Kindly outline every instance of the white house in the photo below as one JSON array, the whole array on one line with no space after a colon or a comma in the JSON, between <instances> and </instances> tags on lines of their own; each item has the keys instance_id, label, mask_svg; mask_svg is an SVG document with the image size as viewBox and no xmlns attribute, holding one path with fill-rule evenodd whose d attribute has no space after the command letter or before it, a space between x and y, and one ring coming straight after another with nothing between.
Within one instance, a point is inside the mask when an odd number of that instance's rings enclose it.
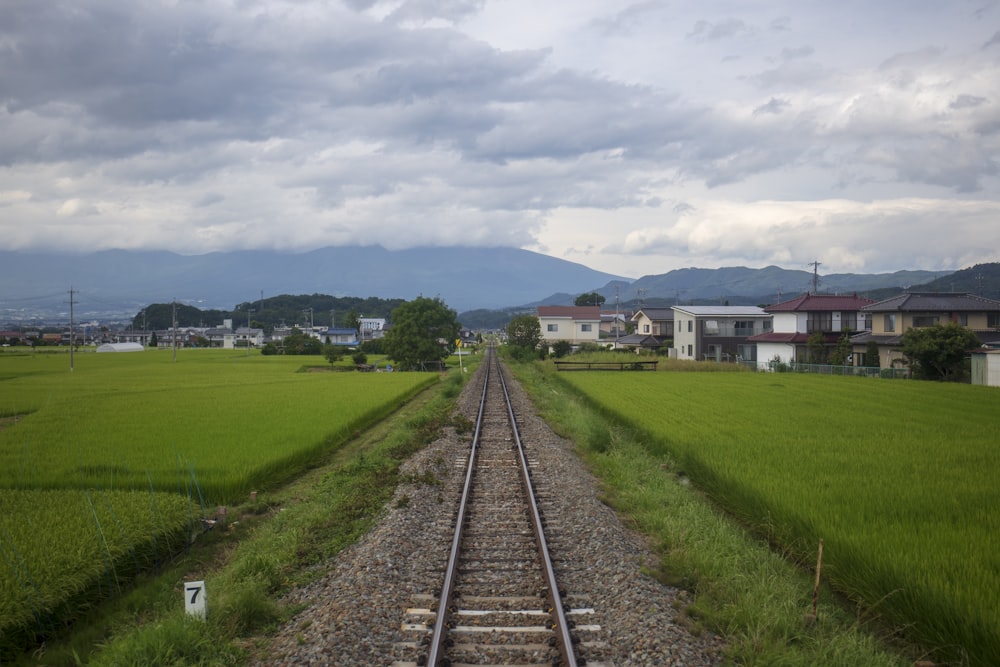
<instances>
[{"instance_id":1,"label":"white house","mask_svg":"<svg viewBox=\"0 0 1000 667\"><path fill-rule=\"evenodd\" d=\"M575 344L586 342L598 343L599 339L601 320L600 306L538 306L537 311L541 332L542 341L547 344L563 340Z\"/></svg>"},{"instance_id":2,"label":"white house","mask_svg":"<svg viewBox=\"0 0 1000 667\"><path fill-rule=\"evenodd\" d=\"M837 346L839 340L845 333L850 335L870 329L870 316L861 310L875 301L852 294L847 296L806 294L765 308L773 317L772 330L755 335L748 340L756 344L756 358L759 365L766 368L771 361L778 361L782 363L810 363L810 340L818 334L822 336L824 356Z\"/></svg>"},{"instance_id":3,"label":"white house","mask_svg":"<svg viewBox=\"0 0 1000 667\"><path fill-rule=\"evenodd\" d=\"M228 349L252 347L258 347L264 344L264 334L263 329L243 327L238 327L236 331L224 335L223 348Z\"/></svg>"},{"instance_id":4,"label":"white house","mask_svg":"<svg viewBox=\"0 0 1000 667\"><path fill-rule=\"evenodd\" d=\"M752 361L756 359L756 345L747 341L748 337L771 330L771 315L757 306L673 306L675 327L672 355L679 359L727 361Z\"/></svg>"}]
</instances>

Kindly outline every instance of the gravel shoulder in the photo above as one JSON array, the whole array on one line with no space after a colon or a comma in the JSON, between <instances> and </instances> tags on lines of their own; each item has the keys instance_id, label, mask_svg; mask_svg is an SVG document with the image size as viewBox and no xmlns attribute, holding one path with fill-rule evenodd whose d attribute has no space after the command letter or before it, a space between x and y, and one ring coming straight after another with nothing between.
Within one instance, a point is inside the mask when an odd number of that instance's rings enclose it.
<instances>
[{"instance_id":1,"label":"gravel shoulder","mask_svg":"<svg viewBox=\"0 0 1000 667\"><path fill-rule=\"evenodd\" d=\"M415 659L404 627L406 611L437 592L450 544L451 507L461 485L461 468L456 464L467 453L470 436L448 430L404 464L402 474L409 482L400 485L382 520L365 536L324 566L324 574L308 585L289 592L282 602L304 607L259 650L254 665L388 665ZM599 501L600 485L574 453L573 444L557 436L538 415L515 380L507 379L523 440L538 472L545 471L544 478L535 481L545 493L543 508L552 525L551 551L570 604L594 608L592 623L599 623L605 663L621 667L668 666L704 667L723 664L722 641L709 633L692 634L677 615L686 603L686 592L663 585L642 573L642 565L654 563L656 557L640 537L627 529L611 509ZM474 421L481 389L481 366L460 395L456 412Z\"/></svg>"}]
</instances>

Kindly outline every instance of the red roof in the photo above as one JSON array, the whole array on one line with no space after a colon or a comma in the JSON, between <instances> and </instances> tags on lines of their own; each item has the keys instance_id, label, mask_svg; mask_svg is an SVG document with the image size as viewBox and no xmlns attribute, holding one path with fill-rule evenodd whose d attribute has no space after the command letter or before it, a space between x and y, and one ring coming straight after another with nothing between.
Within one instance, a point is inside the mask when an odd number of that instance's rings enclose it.
<instances>
[{"instance_id":1,"label":"red roof","mask_svg":"<svg viewBox=\"0 0 1000 667\"><path fill-rule=\"evenodd\" d=\"M568 318L576 320L600 320L601 316L601 311L599 306L538 306L537 311L538 317L557 317Z\"/></svg>"},{"instance_id":2,"label":"red roof","mask_svg":"<svg viewBox=\"0 0 1000 667\"><path fill-rule=\"evenodd\" d=\"M840 295L816 295L807 293L795 299L768 306L763 309L769 312L805 312L828 311L859 311L865 306L875 303L873 300L857 296L856 294L848 296Z\"/></svg>"}]
</instances>

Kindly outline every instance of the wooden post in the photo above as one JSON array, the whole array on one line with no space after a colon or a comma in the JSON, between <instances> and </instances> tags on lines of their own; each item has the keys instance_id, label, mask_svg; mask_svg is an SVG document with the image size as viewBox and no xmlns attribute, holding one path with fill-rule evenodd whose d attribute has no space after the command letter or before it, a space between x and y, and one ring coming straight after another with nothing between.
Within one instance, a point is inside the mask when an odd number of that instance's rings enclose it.
<instances>
[{"instance_id":1,"label":"wooden post","mask_svg":"<svg viewBox=\"0 0 1000 667\"><path fill-rule=\"evenodd\" d=\"M819 541L814 589L812 613L814 619L818 620L817 610L820 581L822 561L823 547L824 542L822 538Z\"/></svg>"}]
</instances>

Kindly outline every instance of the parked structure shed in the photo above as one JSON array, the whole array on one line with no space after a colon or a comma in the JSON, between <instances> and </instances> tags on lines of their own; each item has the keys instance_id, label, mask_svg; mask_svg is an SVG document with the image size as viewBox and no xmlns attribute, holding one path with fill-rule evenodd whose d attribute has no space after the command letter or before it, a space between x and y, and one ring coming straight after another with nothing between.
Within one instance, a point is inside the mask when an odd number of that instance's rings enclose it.
<instances>
[{"instance_id":1,"label":"parked structure shed","mask_svg":"<svg viewBox=\"0 0 1000 667\"><path fill-rule=\"evenodd\" d=\"M124 343L108 343L98 346L97 351L98 353L111 352L135 352L142 351L145 349L142 344L131 342L126 342Z\"/></svg>"}]
</instances>

